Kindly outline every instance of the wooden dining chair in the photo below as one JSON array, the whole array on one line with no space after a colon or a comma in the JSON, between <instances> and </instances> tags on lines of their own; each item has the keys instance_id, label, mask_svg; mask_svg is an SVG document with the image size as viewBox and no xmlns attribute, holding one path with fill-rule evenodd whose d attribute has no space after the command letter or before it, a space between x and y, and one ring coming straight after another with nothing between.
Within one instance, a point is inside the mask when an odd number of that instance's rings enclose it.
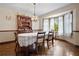
<instances>
[{"instance_id":1,"label":"wooden dining chair","mask_svg":"<svg viewBox=\"0 0 79 59\"><path fill-rule=\"evenodd\" d=\"M49 44L51 40L52 42L52 47L53 45L54 33L53 31L49 31L48 33L47 44L49 50Z\"/></svg>"},{"instance_id":2,"label":"wooden dining chair","mask_svg":"<svg viewBox=\"0 0 79 59\"><path fill-rule=\"evenodd\" d=\"M38 32L37 35L37 39L35 43L36 45L36 50L38 55L38 47L40 46L44 47L42 49L44 48L45 51L44 43L45 39L45 32Z\"/></svg>"}]
</instances>

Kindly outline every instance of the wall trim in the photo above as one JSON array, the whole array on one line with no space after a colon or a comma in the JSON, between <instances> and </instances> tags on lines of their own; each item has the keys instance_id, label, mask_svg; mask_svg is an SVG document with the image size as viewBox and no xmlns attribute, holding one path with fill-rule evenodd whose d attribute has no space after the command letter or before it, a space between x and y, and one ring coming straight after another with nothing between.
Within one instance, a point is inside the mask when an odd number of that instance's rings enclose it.
<instances>
[{"instance_id":1,"label":"wall trim","mask_svg":"<svg viewBox=\"0 0 79 59\"><path fill-rule=\"evenodd\" d=\"M16 32L18 30L0 30L0 32Z\"/></svg>"},{"instance_id":2,"label":"wall trim","mask_svg":"<svg viewBox=\"0 0 79 59\"><path fill-rule=\"evenodd\" d=\"M11 41L1 42L0 43L1 44L6 44L11 43L16 41L14 40Z\"/></svg>"},{"instance_id":3,"label":"wall trim","mask_svg":"<svg viewBox=\"0 0 79 59\"><path fill-rule=\"evenodd\" d=\"M75 32L79 32L79 31L72 31Z\"/></svg>"}]
</instances>

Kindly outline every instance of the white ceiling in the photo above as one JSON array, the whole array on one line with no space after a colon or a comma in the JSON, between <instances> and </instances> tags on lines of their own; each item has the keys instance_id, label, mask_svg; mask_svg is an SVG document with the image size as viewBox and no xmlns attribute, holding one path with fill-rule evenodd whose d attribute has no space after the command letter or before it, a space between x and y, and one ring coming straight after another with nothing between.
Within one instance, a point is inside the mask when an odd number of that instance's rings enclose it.
<instances>
[{"instance_id":1,"label":"white ceiling","mask_svg":"<svg viewBox=\"0 0 79 59\"><path fill-rule=\"evenodd\" d=\"M71 3L36 3L36 10L35 8L36 11L35 12L37 16L39 16L54 10L65 6ZM34 8L33 3L5 3L7 4L4 3L2 4L0 4L1 5L5 5L17 8L18 9L22 9L29 13L33 15L34 11Z\"/></svg>"}]
</instances>

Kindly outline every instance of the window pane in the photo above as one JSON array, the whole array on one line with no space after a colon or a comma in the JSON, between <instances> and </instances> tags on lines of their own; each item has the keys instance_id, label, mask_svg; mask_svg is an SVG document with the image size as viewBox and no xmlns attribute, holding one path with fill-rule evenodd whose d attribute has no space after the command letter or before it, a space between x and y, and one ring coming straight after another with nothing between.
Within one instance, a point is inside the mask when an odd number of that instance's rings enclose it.
<instances>
[{"instance_id":1,"label":"window pane","mask_svg":"<svg viewBox=\"0 0 79 59\"><path fill-rule=\"evenodd\" d=\"M50 30L54 30L54 18L51 18L50 21Z\"/></svg>"},{"instance_id":2,"label":"window pane","mask_svg":"<svg viewBox=\"0 0 79 59\"><path fill-rule=\"evenodd\" d=\"M69 13L65 15L64 18L64 34L67 35L71 35L72 29L72 15L73 14Z\"/></svg>"},{"instance_id":3,"label":"window pane","mask_svg":"<svg viewBox=\"0 0 79 59\"><path fill-rule=\"evenodd\" d=\"M69 23L69 32L71 35L72 31L72 15L73 14L69 13L69 20L70 18Z\"/></svg>"},{"instance_id":4,"label":"window pane","mask_svg":"<svg viewBox=\"0 0 79 59\"><path fill-rule=\"evenodd\" d=\"M63 35L63 16L61 16L60 18L59 16L58 23L58 35Z\"/></svg>"},{"instance_id":5,"label":"window pane","mask_svg":"<svg viewBox=\"0 0 79 59\"><path fill-rule=\"evenodd\" d=\"M49 19L44 19L43 30L44 31L48 32L49 30Z\"/></svg>"}]
</instances>

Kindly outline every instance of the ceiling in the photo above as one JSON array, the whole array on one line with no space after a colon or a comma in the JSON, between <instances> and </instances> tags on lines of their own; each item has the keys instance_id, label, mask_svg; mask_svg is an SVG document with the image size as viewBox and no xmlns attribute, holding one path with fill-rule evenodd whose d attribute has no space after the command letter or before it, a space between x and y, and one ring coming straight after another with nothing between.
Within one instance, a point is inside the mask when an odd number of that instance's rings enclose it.
<instances>
[{"instance_id":1,"label":"ceiling","mask_svg":"<svg viewBox=\"0 0 79 59\"><path fill-rule=\"evenodd\" d=\"M36 5L35 12L37 16L40 16L44 14L54 10L65 6L71 3L36 3ZM4 5L13 7L21 10L21 9L24 10L29 13L33 15L34 13L34 8L33 3L2 3L4 4L0 4L0 5Z\"/></svg>"}]
</instances>

